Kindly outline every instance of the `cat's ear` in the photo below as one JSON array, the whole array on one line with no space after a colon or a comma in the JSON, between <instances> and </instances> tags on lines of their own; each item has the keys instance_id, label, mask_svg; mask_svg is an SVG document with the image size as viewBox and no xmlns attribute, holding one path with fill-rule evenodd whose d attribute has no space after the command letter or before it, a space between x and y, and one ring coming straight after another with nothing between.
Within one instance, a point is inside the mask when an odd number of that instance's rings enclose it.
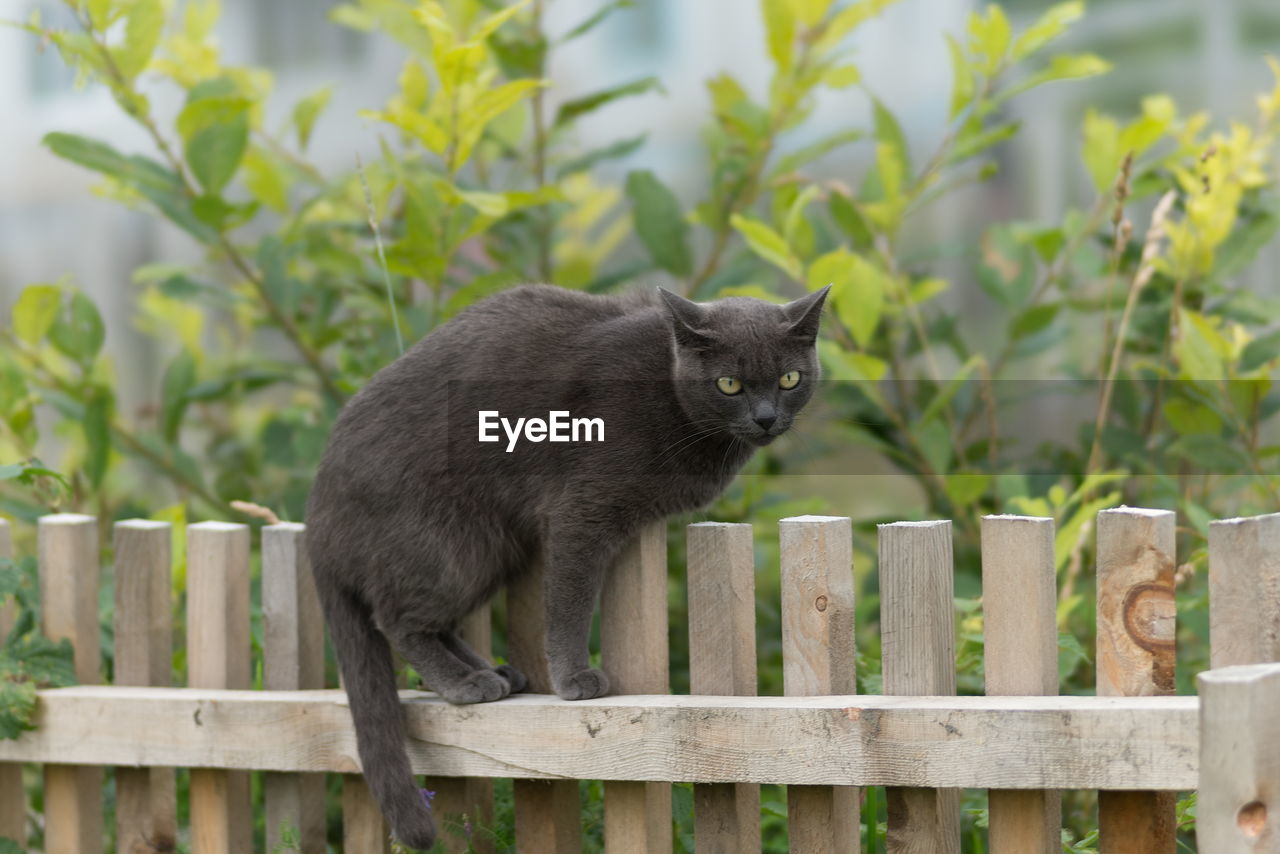
<instances>
[{"instance_id":1,"label":"cat's ear","mask_svg":"<svg viewBox=\"0 0 1280 854\"><path fill-rule=\"evenodd\" d=\"M788 333L811 343L816 340L819 329L821 313L826 298L832 285L828 285L813 293L786 304L782 308L790 324Z\"/></svg>"},{"instance_id":2,"label":"cat's ear","mask_svg":"<svg viewBox=\"0 0 1280 854\"><path fill-rule=\"evenodd\" d=\"M700 305L659 286L658 290L671 316L673 333L678 344L691 349L707 349L714 345L714 339L706 327L707 319L705 309Z\"/></svg>"}]
</instances>

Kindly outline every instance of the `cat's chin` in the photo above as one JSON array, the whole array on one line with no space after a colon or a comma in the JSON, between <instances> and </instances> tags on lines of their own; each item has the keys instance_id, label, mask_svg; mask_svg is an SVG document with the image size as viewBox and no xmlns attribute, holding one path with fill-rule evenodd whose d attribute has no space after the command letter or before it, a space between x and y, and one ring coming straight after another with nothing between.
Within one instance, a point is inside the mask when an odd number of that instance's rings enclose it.
<instances>
[{"instance_id":1,"label":"cat's chin","mask_svg":"<svg viewBox=\"0 0 1280 854\"><path fill-rule=\"evenodd\" d=\"M760 433L739 437L745 442L756 447L764 447L769 445L777 439L781 434Z\"/></svg>"}]
</instances>

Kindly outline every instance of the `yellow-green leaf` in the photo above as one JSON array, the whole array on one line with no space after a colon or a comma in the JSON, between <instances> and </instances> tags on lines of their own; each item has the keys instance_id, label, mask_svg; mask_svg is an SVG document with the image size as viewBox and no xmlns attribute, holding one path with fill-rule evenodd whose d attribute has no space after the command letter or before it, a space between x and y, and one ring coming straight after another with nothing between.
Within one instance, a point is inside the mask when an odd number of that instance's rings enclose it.
<instances>
[{"instance_id":1,"label":"yellow-green leaf","mask_svg":"<svg viewBox=\"0 0 1280 854\"><path fill-rule=\"evenodd\" d=\"M1045 11L1036 22L1016 39L1011 52L1012 58L1016 61L1027 57L1063 33L1069 25L1084 15L1084 3L1080 0L1070 0L1054 6Z\"/></svg>"},{"instance_id":2,"label":"yellow-green leaf","mask_svg":"<svg viewBox=\"0 0 1280 854\"><path fill-rule=\"evenodd\" d=\"M765 223L736 213L731 219L732 226L741 233L751 249L758 255L782 269L792 278L799 279L802 273L801 261L795 257L783 236Z\"/></svg>"},{"instance_id":3,"label":"yellow-green leaf","mask_svg":"<svg viewBox=\"0 0 1280 854\"><path fill-rule=\"evenodd\" d=\"M482 21L473 37L476 40L485 40L504 24L528 6L531 0L522 0L493 14Z\"/></svg>"},{"instance_id":4,"label":"yellow-green leaf","mask_svg":"<svg viewBox=\"0 0 1280 854\"><path fill-rule=\"evenodd\" d=\"M824 72L822 78L823 83L830 88L843 89L856 84L862 79L859 68L854 65L845 65L831 68Z\"/></svg>"},{"instance_id":5,"label":"yellow-green leaf","mask_svg":"<svg viewBox=\"0 0 1280 854\"><path fill-rule=\"evenodd\" d=\"M815 43L814 48L820 54L832 49L851 32L863 23L879 14L899 0L859 0L842 9L834 15L820 37Z\"/></svg>"},{"instance_id":6,"label":"yellow-green leaf","mask_svg":"<svg viewBox=\"0 0 1280 854\"><path fill-rule=\"evenodd\" d=\"M1183 377L1198 380L1218 380L1225 377L1225 363L1231 353L1230 343L1210 323L1201 313L1182 307L1179 311L1179 333L1174 348Z\"/></svg>"},{"instance_id":7,"label":"yellow-green leaf","mask_svg":"<svg viewBox=\"0 0 1280 854\"><path fill-rule=\"evenodd\" d=\"M166 16L166 4L160 0L135 0L129 9L123 43L114 53L116 64L123 76L131 80L145 69L153 54L161 36Z\"/></svg>"},{"instance_id":8,"label":"yellow-green leaf","mask_svg":"<svg viewBox=\"0 0 1280 854\"><path fill-rule=\"evenodd\" d=\"M58 315L61 299L61 291L58 286L46 284L29 286L23 290L12 311L13 329L18 338L30 345L36 345L47 335Z\"/></svg>"},{"instance_id":9,"label":"yellow-green leaf","mask_svg":"<svg viewBox=\"0 0 1280 854\"><path fill-rule=\"evenodd\" d=\"M1123 154L1119 147L1119 129L1115 120L1091 108L1086 112L1083 129L1084 141L1082 154L1096 190L1104 193L1115 181Z\"/></svg>"},{"instance_id":10,"label":"yellow-green leaf","mask_svg":"<svg viewBox=\"0 0 1280 854\"><path fill-rule=\"evenodd\" d=\"M767 46L769 54L779 69L785 71L791 67L793 58L793 49L796 33L796 18L787 0L762 0L762 9L766 31Z\"/></svg>"},{"instance_id":11,"label":"yellow-green leaf","mask_svg":"<svg viewBox=\"0 0 1280 854\"><path fill-rule=\"evenodd\" d=\"M958 40L948 33L946 39L951 57L953 76L952 93L949 117L954 118L972 101L976 91L973 67L969 62Z\"/></svg>"},{"instance_id":12,"label":"yellow-green leaf","mask_svg":"<svg viewBox=\"0 0 1280 854\"><path fill-rule=\"evenodd\" d=\"M298 101L292 112L292 122L296 131L299 147L304 150L307 148L316 120L329 103L333 92L333 86L326 85L314 91ZM413 65L420 68L415 61Z\"/></svg>"},{"instance_id":13,"label":"yellow-green leaf","mask_svg":"<svg viewBox=\"0 0 1280 854\"><path fill-rule=\"evenodd\" d=\"M819 22L831 7L833 0L790 0L791 6L796 17L803 26L811 27Z\"/></svg>"},{"instance_id":14,"label":"yellow-green leaf","mask_svg":"<svg viewBox=\"0 0 1280 854\"><path fill-rule=\"evenodd\" d=\"M982 68L983 72L989 75L995 73L1003 64L1011 40L1011 27L1003 10L998 4L991 4L987 6L985 15L974 12L970 15L968 28L971 39L971 51L983 59Z\"/></svg>"}]
</instances>

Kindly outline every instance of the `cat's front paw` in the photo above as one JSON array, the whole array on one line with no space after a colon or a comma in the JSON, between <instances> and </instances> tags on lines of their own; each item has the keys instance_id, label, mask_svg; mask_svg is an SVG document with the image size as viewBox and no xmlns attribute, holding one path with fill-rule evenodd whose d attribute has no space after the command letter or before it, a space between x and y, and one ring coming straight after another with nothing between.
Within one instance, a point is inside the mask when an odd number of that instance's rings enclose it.
<instances>
[{"instance_id":1,"label":"cat's front paw","mask_svg":"<svg viewBox=\"0 0 1280 854\"><path fill-rule=\"evenodd\" d=\"M464 679L452 685L438 687L437 692L450 704L470 704L495 701L507 696L511 689L507 680L492 670L482 669L473 672Z\"/></svg>"},{"instance_id":2,"label":"cat's front paw","mask_svg":"<svg viewBox=\"0 0 1280 854\"><path fill-rule=\"evenodd\" d=\"M505 679L509 684L511 693L519 693L525 690L528 684L527 678L520 670L509 664L504 664L493 668L494 672Z\"/></svg>"},{"instance_id":3,"label":"cat's front paw","mask_svg":"<svg viewBox=\"0 0 1280 854\"><path fill-rule=\"evenodd\" d=\"M556 680L554 690L559 697L566 700L578 700L589 699L605 695L609 689L609 682L607 676L600 670L593 668L589 668L577 672L563 680Z\"/></svg>"}]
</instances>

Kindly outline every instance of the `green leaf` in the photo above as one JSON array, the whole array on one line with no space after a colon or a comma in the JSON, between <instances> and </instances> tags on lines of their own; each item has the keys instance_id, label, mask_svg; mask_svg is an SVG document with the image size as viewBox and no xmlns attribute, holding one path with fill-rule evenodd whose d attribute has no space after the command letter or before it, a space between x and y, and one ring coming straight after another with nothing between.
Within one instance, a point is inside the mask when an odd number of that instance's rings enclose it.
<instances>
[{"instance_id":1,"label":"green leaf","mask_svg":"<svg viewBox=\"0 0 1280 854\"><path fill-rule=\"evenodd\" d=\"M974 69L965 55L960 43L954 36L947 34L946 38L951 58L953 77L952 92L949 119L954 119L973 99L976 92L976 85Z\"/></svg>"},{"instance_id":2,"label":"green leaf","mask_svg":"<svg viewBox=\"0 0 1280 854\"><path fill-rule=\"evenodd\" d=\"M30 682L24 681L19 682L5 680L0 682L0 739L16 739L25 731L34 729L33 719L36 707L36 686Z\"/></svg>"},{"instance_id":3,"label":"green leaf","mask_svg":"<svg viewBox=\"0 0 1280 854\"><path fill-rule=\"evenodd\" d=\"M749 246L756 254L785 271L790 276L795 279L800 279L802 274L801 262L795 257L785 239L766 223L735 213L731 218L731 225L742 234Z\"/></svg>"},{"instance_id":4,"label":"green leaf","mask_svg":"<svg viewBox=\"0 0 1280 854\"><path fill-rule=\"evenodd\" d=\"M573 40L589 32L601 23L611 14L619 9L632 7L635 5L634 0L615 0L609 2L561 37L559 41L563 43Z\"/></svg>"},{"instance_id":5,"label":"green leaf","mask_svg":"<svg viewBox=\"0 0 1280 854\"><path fill-rule=\"evenodd\" d=\"M873 234L871 228L853 200L839 191L832 191L828 203L832 219L850 239L854 249L861 251L868 249L873 244Z\"/></svg>"},{"instance_id":6,"label":"green leaf","mask_svg":"<svg viewBox=\"0 0 1280 854\"><path fill-rule=\"evenodd\" d=\"M761 0L766 33L768 52L780 71L786 71L791 67L793 60L793 48L796 36L796 18L787 0Z\"/></svg>"},{"instance_id":7,"label":"green leaf","mask_svg":"<svg viewBox=\"0 0 1280 854\"><path fill-rule=\"evenodd\" d=\"M94 387L86 404L82 426L87 445L87 456L85 464L85 473L94 489L99 487L107 470L110 448L110 424L113 402L110 390L100 387Z\"/></svg>"},{"instance_id":8,"label":"green leaf","mask_svg":"<svg viewBox=\"0 0 1280 854\"><path fill-rule=\"evenodd\" d=\"M1184 377L1201 380L1219 380L1225 376L1225 360L1230 354L1230 345L1202 314L1182 307L1179 311L1179 335L1175 342L1174 351Z\"/></svg>"},{"instance_id":9,"label":"green leaf","mask_svg":"<svg viewBox=\"0 0 1280 854\"><path fill-rule=\"evenodd\" d=\"M920 422L928 422L936 418L950 402L957 392L979 365L985 363L985 357L981 354L976 354L970 357L951 379L946 382L941 391L935 394L920 416Z\"/></svg>"},{"instance_id":10,"label":"green leaf","mask_svg":"<svg viewBox=\"0 0 1280 854\"><path fill-rule=\"evenodd\" d=\"M1220 416L1211 409L1201 404L1179 397L1167 401L1163 408L1165 418L1171 427L1181 435L1191 435L1202 434L1217 435L1222 431L1223 422Z\"/></svg>"},{"instance_id":11,"label":"green leaf","mask_svg":"<svg viewBox=\"0 0 1280 854\"><path fill-rule=\"evenodd\" d=\"M1051 7L1043 13L1038 20L1015 40L1011 52L1014 61L1020 60L1034 53L1064 32L1069 25L1082 17L1084 13L1084 2L1080 0L1070 0Z\"/></svg>"},{"instance_id":12,"label":"green leaf","mask_svg":"<svg viewBox=\"0 0 1280 854\"><path fill-rule=\"evenodd\" d=\"M851 32L869 19L878 15L899 0L859 0L844 7L833 16L820 37L814 44L814 50L819 53L826 53L836 46Z\"/></svg>"},{"instance_id":13,"label":"green leaf","mask_svg":"<svg viewBox=\"0 0 1280 854\"><path fill-rule=\"evenodd\" d=\"M61 289L55 285L33 285L25 288L13 308L13 328L16 336L28 344L34 346L44 339L57 318L61 302Z\"/></svg>"},{"instance_id":14,"label":"green leaf","mask_svg":"<svg viewBox=\"0 0 1280 854\"><path fill-rule=\"evenodd\" d=\"M608 160L625 158L640 148L647 139L647 134L641 134L634 137L623 139L606 146L588 152L563 163L556 171L557 179L562 179L570 175L589 170L598 163Z\"/></svg>"},{"instance_id":15,"label":"green leaf","mask_svg":"<svg viewBox=\"0 0 1280 854\"><path fill-rule=\"evenodd\" d=\"M848 329L859 347L864 348L870 345L882 314L889 283L887 274L861 256L842 248L819 257L810 265L807 275L807 284L810 290L816 290L828 284L832 286L831 303L842 324Z\"/></svg>"},{"instance_id":16,"label":"green leaf","mask_svg":"<svg viewBox=\"0 0 1280 854\"><path fill-rule=\"evenodd\" d=\"M617 86L602 90L565 102L559 107L552 128L560 128L572 122L579 117L595 110L604 105L621 98L637 95L652 91L664 92L660 80L655 76L648 76Z\"/></svg>"},{"instance_id":17,"label":"green leaf","mask_svg":"<svg viewBox=\"0 0 1280 854\"><path fill-rule=\"evenodd\" d=\"M1270 207L1239 221L1228 237L1218 248L1215 254L1214 279L1224 279L1234 277L1249 267L1263 248L1271 243L1280 228L1280 205L1273 201Z\"/></svg>"},{"instance_id":18,"label":"green leaf","mask_svg":"<svg viewBox=\"0 0 1280 854\"><path fill-rule=\"evenodd\" d=\"M880 143L889 145L894 151L900 164L904 175L910 175L912 171L909 150L905 136L899 123L891 111L878 99L873 99L875 139Z\"/></svg>"},{"instance_id":19,"label":"green leaf","mask_svg":"<svg viewBox=\"0 0 1280 854\"><path fill-rule=\"evenodd\" d=\"M1010 334L1011 339L1016 340L1036 334L1046 328L1052 323L1061 307L1061 303L1050 303L1030 307L1017 316L1011 325Z\"/></svg>"},{"instance_id":20,"label":"green leaf","mask_svg":"<svg viewBox=\"0 0 1280 854\"><path fill-rule=\"evenodd\" d=\"M92 363L102 346L105 335L104 325L97 308L91 299L79 292L74 292L67 306L61 311L50 329L49 339L59 351L86 366Z\"/></svg>"},{"instance_id":21,"label":"green leaf","mask_svg":"<svg viewBox=\"0 0 1280 854\"><path fill-rule=\"evenodd\" d=\"M633 218L637 234L653 259L662 268L676 275L687 276L692 272L693 260L689 242L689 226L683 216L675 196L649 170L636 170L627 175L626 192L632 204Z\"/></svg>"},{"instance_id":22,"label":"green leaf","mask_svg":"<svg viewBox=\"0 0 1280 854\"><path fill-rule=\"evenodd\" d=\"M805 210L808 206L818 195L820 191L818 186L810 184L801 191L790 204L786 217L783 223L783 234L785 242L789 245L797 245L800 233L806 222L804 215Z\"/></svg>"},{"instance_id":23,"label":"green leaf","mask_svg":"<svg viewBox=\"0 0 1280 854\"><path fill-rule=\"evenodd\" d=\"M1084 135L1083 156L1096 190L1101 193L1107 191L1115 182L1124 153L1119 148L1119 129L1115 120L1090 108L1085 115L1083 131Z\"/></svg>"},{"instance_id":24,"label":"green leaf","mask_svg":"<svg viewBox=\"0 0 1280 854\"><path fill-rule=\"evenodd\" d=\"M849 65L833 67L824 72L821 79L825 86L835 89L845 89L858 83L861 79L861 75L857 66Z\"/></svg>"},{"instance_id":25,"label":"green leaf","mask_svg":"<svg viewBox=\"0 0 1280 854\"><path fill-rule=\"evenodd\" d=\"M988 75L996 73L1002 66L1011 40L1011 27L1003 9L998 5L993 3L986 6L986 14L982 15L975 11L970 14L968 28L970 39L970 47L974 54L983 58L982 72Z\"/></svg>"},{"instance_id":26,"label":"green leaf","mask_svg":"<svg viewBox=\"0 0 1280 854\"><path fill-rule=\"evenodd\" d=\"M944 479L944 487L947 495L956 507L968 507L976 501L987 491L990 486L992 478L990 474L947 474Z\"/></svg>"},{"instance_id":27,"label":"green leaf","mask_svg":"<svg viewBox=\"0 0 1280 854\"><path fill-rule=\"evenodd\" d=\"M1280 329L1252 340L1244 347L1239 360L1239 370L1246 373L1253 371L1280 357Z\"/></svg>"},{"instance_id":28,"label":"green leaf","mask_svg":"<svg viewBox=\"0 0 1280 854\"><path fill-rule=\"evenodd\" d=\"M1049 66L1032 75L1001 93L997 101L1003 101L1013 96L1047 83L1060 80L1085 78L1108 73L1112 67L1110 63L1093 54L1063 54L1052 57Z\"/></svg>"},{"instance_id":29,"label":"green leaf","mask_svg":"<svg viewBox=\"0 0 1280 854\"><path fill-rule=\"evenodd\" d=\"M196 378L196 361L190 352L184 348L169 364L163 377L161 393L161 433L169 443L176 442L182 418L189 402L187 392L194 386Z\"/></svg>"},{"instance_id":30,"label":"green leaf","mask_svg":"<svg viewBox=\"0 0 1280 854\"><path fill-rule=\"evenodd\" d=\"M866 134L861 130L853 129L839 132L797 150L780 158L770 173L770 178L788 174L838 148L862 139Z\"/></svg>"},{"instance_id":31,"label":"green leaf","mask_svg":"<svg viewBox=\"0 0 1280 854\"><path fill-rule=\"evenodd\" d=\"M310 138L316 121L329 103L333 93L332 85L326 85L312 92L299 100L292 110L291 120L296 132L299 148L305 151L308 147Z\"/></svg>"},{"instance_id":32,"label":"green leaf","mask_svg":"<svg viewBox=\"0 0 1280 854\"><path fill-rule=\"evenodd\" d=\"M123 44L113 51L116 67L127 80L132 80L146 68L162 35L166 14L165 4L160 0L133 0L129 10Z\"/></svg>"},{"instance_id":33,"label":"green leaf","mask_svg":"<svg viewBox=\"0 0 1280 854\"><path fill-rule=\"evenodd\" d=\"M248 112L251 102L242 96L235 94L212 94L199 96L193 88L192 97L179 115L177 125L185 143L185 155L192 172L207 194L217 196L236 173L247 148L250 130Z\"/></svg>"}]
</instances>

